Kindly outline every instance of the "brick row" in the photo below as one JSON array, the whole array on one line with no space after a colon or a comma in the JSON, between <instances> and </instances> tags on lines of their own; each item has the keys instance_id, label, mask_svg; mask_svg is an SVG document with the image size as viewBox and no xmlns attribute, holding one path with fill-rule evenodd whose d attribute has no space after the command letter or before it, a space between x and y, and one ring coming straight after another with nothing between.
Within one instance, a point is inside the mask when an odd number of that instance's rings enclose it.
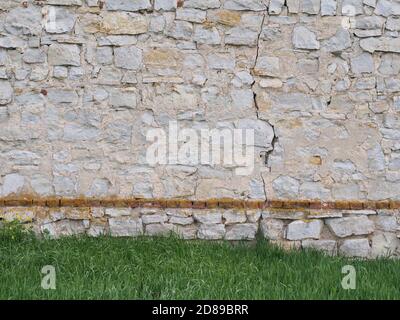
<instances>
[{"instance_id":1,"label":"brick row","mask_svg":"<svg viewBox=\"0 0 400 320\"><path fill-rule=\"evenodd\" d=\"M216 208L227 209L265 209L269 208L282 209L308 209L331 210L351 210L400 209L400 201L391 201L387 200L377 201L330 201L308 200L280 200L282 199L264 201L262 200L246 200L226 198L221 198L201 200L177 199L168 199L152 198L148 199L142 198L66 198L61 197L37 198L22 196L20 197L12 197L0 198L0 206L6 207L15 206L23 206L28 207L32 206L55 207L126 207L167 208L198 209L212 209Z\"/></svg>"}]
</instances>

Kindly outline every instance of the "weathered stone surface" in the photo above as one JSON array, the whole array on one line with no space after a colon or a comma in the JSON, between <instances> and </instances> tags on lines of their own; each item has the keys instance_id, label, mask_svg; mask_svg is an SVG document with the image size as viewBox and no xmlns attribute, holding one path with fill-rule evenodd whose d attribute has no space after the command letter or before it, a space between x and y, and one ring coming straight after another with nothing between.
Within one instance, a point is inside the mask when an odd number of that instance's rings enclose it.
<instances>
[{"instance_id":1,"label":"weathered stone surface","mask_svg":"<svg viewBox=\"0 0 400 320\"><path fill-rule=\"evenodd\" d=\"M291 211L283 210L279 210L281 209L275 210L272 209L270 210L263 211L262 215L263 219L266 218L271 218L289 220L294 220L305 219L307 214L303 211L299 210L294 211L290 210Z\"/></svg>"},{"instance_id":2,"label":"weathered stone surface","mask_svg":"<svg viewBox=\"0 0 400 320\"><path fill-rule=\"evenodd\" d=\"M25 181L24 177L17 173L11 173L4 176L3 180L2 191L2 195L5 196L12 194L16 194L21 191L24 185Z\"/></svg>"},{"instance_id":3,"label":"weathered stone surface","mask_svg":"<svg viewBox=\"0 0 400 320\"><path fill-rule=\"evenodd\" d=\"M258 57L256 65L254 70L256 74L262 76L279 77L281 73L280 67L280 63L279 58L275 57L261 56L263 57Z\"/></svg>"},{"instance_id":4,"label":"weathered stone surface","mask_svg":"<svg viewBox=\"0 0 400 320\"><path fill-rule=\"evenodd\" d=\"M195 9L189 8L178 8L176 12L176 19L178 20L182 20L190 22L201 23L205 22L206 20L207 12L202 10Z\"/></svg>"},{"instance_id":5,"label":"weathered stone surface","mask_svg":"<svg viewBox=\"0 0 400 320\"><path fill-rule=\"evenodd\" d=\"M114 218L110 218L109 221L109 227L111 236L138 236L142 234L143 234L143 227L141 219L129 217L116 217Z\"/></svg>"},{"instance_id":6,"label":"weathered stone surface","mask_svg":"<svg viewBox=\"0 0 400 320\"><path fill-rule=\"evenodd\" d=\"M113 51L111 47L101 47L96 50L96 60L99 64L108 65L112 64L113 62Z\"/></svg>"},{"instance_id":7,"label":"weathered stone surface","mask_svg":"<svg viewBox=\"0 0 400 320\"><path fill-rule=\"evenodd\" d=\"M302 0L301 5L302 12L309 14L318 14L320 10L320 0Z\"/></svg>"},{"instance_id":8,"label":"weathered stone surface","mask_svg":"<svg viewBox=\"0 0 400 320\"><path fill-rule=\"evenodd\" d=\"M286 235L286 239L291 240L315 239L319 239L323 226L323 222L319 220L313 220L309 222L306 222L299 220L290 223L287 228Z\"/></svg>"},{"instance_id":9,"label":"weathered stone surface","mask_svg":"<svg viewBox=\"0 0 400 320\"><path fill-rule=\"evenodd\" d=\"M271 244L276 246L283 250L289 251L290 250L297 250L301 248L301 241L297 241L279 240L271 240L270 242Z\"/></svg>"},{"instance_id":10,"label":"weathered stone surface","mask_svg":"<svg viewBox=\"0 0 400 320\"><path fill-rule=\"evenodd\" d=\"M112 11L119 11L117 10L126 11L137 11L142 10L151 9L152 7L150 0L137 0L133 1L129 0L107 0L105 4L106 4L106 9ZM160 4L160 0L159 0L155 2L158 7ZM157 8L156 6L156 10L158 10Z\"/></svg>"},{"instance_id":11,"label":"weathered stone surface","mask_svg":"<svg viewBox=\"0 0 400 320\"><path fill-rule=\"evenodd\" d=\"M106 13L101 16L101 21L95 25L93 29L87 32L100 32L112 35L133 35L142 34L147 32L149 28L149 23L145 16L139 15L131 14L123 12L116 12L114 13Z\"/></svg>"},{"instance_id":12,"label":"weathered stone surface","mask_svg":"<svg viewBox=\"0 0 400 320\"><path fill-rule=\"evenodd\" d=\"M68 68L63 66L55 66L53 69L53 76L54 78L63 79L67 78L68 74Z\"/></svg>"},{"instance_id":13,"label":"weathered stone surface","mask_svg":"<svg viewBox=\"0 0 400 320\"><path fill-rule=\"evenodd\" d=\"M400 239L398 239L395 233L383 232L377 232L372 236L371 251L371 256L374 258L385 258L397 256L400 254Z\"/></svg>"},{"instance_id":14,"label":"weathered stone surface","mask_svg":"<svg viewBox=\"0 0 400 320\"><path fill-rule=\"evenodd\" d=\"M203 224L218 224L222 222L222 214L218 212L194 212L193 215L195 220Z\"/></svg>"},{"instance_id":15,"label":"weathered stone surface","mask_svg":"<svg viewBox=\"0 0 400 320\"><path fill-rule=\"evenodd\" d=\"M258 32L245 28L237 27L235 27L230 29L226 32L225 39L225 43L228 44L242 46L256 46L258 38Z\"/></svg>"},{"instance_id":16,"label":"weathered stone surface","mask_svg":"<svg viewBox=\"0 0 400 320\"><path fill-rule=\"evenodd\" d=\"M53 190L50 180L46 177L41 175L37 175L33 176L30 182L30 184L35 193L42 196L49 196L52 194Z\"/></svg>"},{"instance_id":17,"label":"weathered stone surface","mask_svg":"<svg viewBox=\"0 0 400 320\"><path fill-rule=\"evenodd\" d=\"M357 210L341 210L341 213L344 215L350 215L359 216L361 215L370 216L378 214L376 210L369 209L371 210L365 209L361 210L361 209Z\"/></svg>"},{"instance_id":18,"label":"weathered stone surface","mask_svg":"<svg viewBox=\"0 0 400 320\"><path fill-rule=\"evenodd\" d=\"M163 223L167 222L168 219L166 214L159 214L155 213L157 214L150 214L142 215L142 222L145 224L155 224L159 223L163 224Z\"/></svg>"},{"instance_id":19,"label":"weathered stone surface","mask_svg":"<svg viewBox=\"0 0 400 320\"><path fill-rule=\"evenodd\" d=\"M357 29L366 30L371 30L382 29L383 26L385 22L385 19L381 17L377 16L369 16L365 17L361 17L356 19L355 22L355 26ZM376 34L378 35L382 34L380 33L381 34Z\"/></svg>"},{"instance_id":20,"label":"weathered stone surface","mask_svg":"<svg viewBox=\"0 0 400 320\"><path fill-rule=\"evenodd\" d=\"M0 65L2 66L6 65L8 58L8 56L6 50L2 49L0 49Z\"/></svg>"},{"instance_id":21,"label":"weathered stone surface","mask_svg":"<svg viewBox=\"0 0 400 320\"><path fill-rule=\"evenodd\" d=\"M246 210L246 214L248 221L249 222L254 223L259 221L261 217L261 211L256 209L257 210L252 209L254 210Z\"/></svg>"},{"instance_id":22,"label":"weathered stone surface","mask_svg":"<svg viewBox=\"0 0 400 320\"><path fill-rule=\"evenodd\" d=\"M64 214L65 218L72 220L89 220L90 218L90 208L86 207L81 207L79 208L60 208L60 211L65 213Z\"/></svg>"},{"instance_id":23,"label":"weathered stone surface","mask_svg":"<svg viewBox=\"0 0 400 320\"><path fill-rule=\"evenodd\" d=\"M321 15L324 16L333 16L336 14L337 6L337 1L335 0L321 0Z\"/></svg>"},{"instance_id":24,"label":"weathered stone surface","mask_svg":"<svg viewBox=\"0 0 400 320\"><path fill-rule=\"evenodd\" d=\"M173 209L169 209L165 212L169 218L169 222L176 225L190 225L194 223L194 217L193 219L191 210Z\"/></svg>"},{"instance_id":25,"label":"weathered stone surface","mask_svg":"<svg viewBox=\"0 0 400 320\"><path fill-rule=\"evenodd\" d=\"M396 96L394 97L393 98L393 106L395 110L396 111L400 111L400 96Z\"/></svg>"},{"instance_id":26,"label":"weathered stone surface","mask_svg":"<svg viewBox=\"0 0 400 320\"><path fill-rule=\"evenodd\" d=\"M75 90L66 90L59 88L48 89L48 101L56 105L63 104L74 104L77 102L78 96Z\"/></svg>"},{"instance_id":27,"label":"weathered stone surface","mask_svg":"<svg viewBox=\"0 0 400 320\"><path fill-rule=\"evenodd\" d=\"M323 49L329 52L339 52L347 49L351 47L352 43L349 31L343 28L339 28L335 34L334 36L323 42Z\"/></svg>"},{"instance_id":28,"label":"weathered stone surface","mask_svg":"<svg viewBox=\"0 0 400 320\"><path fill-rule=\"evenodd\" d=\"M60 7L54 8L56 7L51 7L48 13L46 22L45 27L46 32L51 33L55 33L57 34L70 32L73 30L76 20L76 16L68 10L64 8Z\"/></svg>"},{"instance_id":29,"label":"weathered stone surface","mask_svg":"<svg viewBox=\"0 0 400 320\"><path fill-rule=\"evenodd\" d=\"M169 224L159 223L155 223L153 224L147 224L145 227L145 235L152 236L167 236L171 234L173 230L173 225Z\"/></svg>"},{"instance_id":30,"label":"weathered stone surface","mask_svg":"<svg viewBox=\"0 0 400 320\"><path fill-rule=\"evenodd\" d=\"M234 69L235 65L235 61L233 57L229 54L219 53L215 53L217 54L209 54L207 57L208 67L212 69L221 70L230 69Z\"/></svg>"},{"instance_id":31,"label":"weathered stone surface","mask_svg":"<svg viewBox=\"0 0 400 320\"><path fill-rule=\"evenodd\" d=\"M259 11L264 10L266 9L266 5L264 4L262 0L228 0L224 2L224 8L230 10L242 10ZM215 0L214 1L214 2L220 2ZM208 1L212 1L214 0L211 0ZM200 0L195 0L198 1Z\"/></svg>"},{"instance_id":32,"label":"weathered stone surface","mask_svg":"<svg viewBox=\"0 0 400 320\"><path fill-rule=\"evenodd\" d=\"M374 223L366 216L361 216L357 217L350 217L338 218L326 219L326 223L332 232L337 236L342 238L353 235L366 235L372 233L374 230Z\"/></svg>"},{"instance_id":33,"label":"weathered stone surface","mask_svg":"<svg viewBox=\"0 0 400 320\"><path fill-rule=\"evenodd\" d=\"M184 21L175 21L164 31L166 35L177 40L189 40L192 38L193 32L193 26L191 23Z\"/></svg>"},{"instance_id":34,"label":"weathered stone surface","mask_svg":"<svg viewBox=\"0 0 400 320\"><path fill-rule=\"evenodd\" d=\"M375 224L377 229L388 232L396 232L398 228L399 225L398 225L396 217L392 215L388 216L384 215L379 215L376 217Z\"/></svg>"},{"instance_id":35,"label":"weathered stone surface","mask_svg":"<svg viewBox=\"0 0 400 320\"><path fill-rule=\"evenodd\" d=\"M47 0L47 3L51 5L69 6L82 6L83 2L82 0Z\"/></svg>"},{"instance_id":36,"label":"weathered stone surface","mask_svg":"<svg viewBox=\"0 0 400 320\"><path fill-rule=\"evenodd\" d=\"M291 13L299 13L300 11L300 0L287 0L286 3L288 8L288 12Z\"/></svg>"},{"instance_id":37,"label":"weathered stone surface","mask_svg":"<svg viewBox=\"0 0 400 320\"><path fill-rule=\"evenodd\" d=\"M48 53L48 61L50 65L61 66L80 66L81 62L80 61L80 49L78 45L64 44L53 44L49 46Z\"/></svg>"},{"instance_id":38,"label":"weathered stone surface","mask_svg":"<svg viewBox=\"0 0 400 320\"><path fill-rule=\"evenodd\" d=\"M77 235L85 233L85 229L83 221L75 221L61 220L63 221L58 221L45 224L41 226L41 232L45 235L47 235L53 238L60 238L58 237Z\"/></svg>"},{"instance_id":39,"label":"weathered stone surface","mask_svg":"<svg viewBox=\"0 0 400 320\"><path fill-rule=\"evenodd\" d=\"M4 208L4 209L0 211L0 218L8 222L15 221L17 221L23 223L32 222L36 217L35 208L15 207L10 207L8 208Z\"/></svg>"},{"instance_id":40,"label":"weathered stone surface","mask_svg":"<svg viewBox=\"0 0 400 320\"><path fill-rule=\"evenodd\" d=\"M271 240L278 240L283 238L284 232L284 224L282 220L276 219L271 219L267 218L261 220L261 230L265 238Z\"/></svg>"},{"instance_id":41,"label":"weathered stone surface","mask_svg":"<svg viewBox=\"0 0 400 320\"><path fill-rule=\"evenodd\" d=\"M132 109L136 107L137 105L137 99L136 90L132 90L129 89L125 90L112 90L110 93L110 104L113 108L122 109Z\"/></svg>"},{"instance_id":42,"label":"weathered stone surface","mask_svg":"<svg viewBox=\"0 0 400 320\"><path fill-rule=\"evenodd\" d=\"M346 16L351 16L351 17L363 14L364 10L363 9L363 1L361 0L343 0L342 7L342 14Z\"/></svg>"},{"instance_id":43,"label":"weathered stone surface","mask_svg":"<svg viewBox=\"0 0 400 320\"><path fill-rule=\"evenodd\" d=\"M204 10L208 9L212 9L219 8L221 5L220 0L185 0L183 6L189 8L195 8Z\"/></svg>"},{"instance_id":44,"label":"weathered stone surface","mask_svg":"<svg viewBox=\"0 0 400 320\"><path fill-rule=\"evenodd\" d=\"M105 208L99 207L94 207L90 208L90 209L92 217L97 218L99 218L104 217L105 213Z\"/></svg>"},{"instance_id":45,"label":"weathered stone surface","mask_svg":"<svg viewBox=\"0 0 400 320\"><path fill-rule=\"evenodd\" d=\"M361 48L368 52L373 53L376 51L389 52L393 52L400 53L400 39L398 38L381 37L377 38L370 38L362 39L360 40L360 44Z\"/></svg>"},{"instance_id":46,"label":"weathered stone surface","mask_svg":"<svg viewBox=\"0 0 400 320\"><path fill-rule=\"evenodd\" d=\"M299 191L300 197L308 199L317 199L322 200L329 199L331 195L331 194L330 190L324 187L321 183L317 182L305 182L300 185Z\"/></svg>"},{"instance_id":47,"label":"weathered stone surface","mask_svg":"<svg viewBox=\"0 0 400 320\"><path fill-rule=\"evenodd\" d=\"M311 249L320 251L324 252L329 255L336 255L337 251L337 244L335 240L315 240L307 239L302 241L302 247L306 249Z\"/></svg>"},{"instance_id":48,"label":"weathered stone surface","mask_svg":"<svg viewBox=\"0 0 400 320\"><path fill-rule=\"evenodd\" d=\"M201 224L198 230L197 238L201 239L212 240L216 240L223 239L225 235L225 226L222 224Z\"/></svg>"},{"instance_id":49,"label":"weathered stone surface","mask_svg":"<svg viewBox=\"0 0 400 320\"><path fill-rule=\"evenodd\" d=\"M261 79L259 83L259 86L263 88L280 88L283 86L283 82L279 79Z\"/></svg>"},{"instance_id":50,"label":"weathered stone surface","mask_svg":"<svg viewBox=\"0 0 400 320\"><path fill-rule=\"evenodd\" d=\"M247 219L245 212L239 211L227 210L223 212L223 215L222 215L226 225L231 224L241 223L245 223Z\"/></svg>"},{"instance_id":51,"label":"weathered stone surface","mask_svg":"<svg viewBox=\"0 0 400 320\"><path fill-rule=\"evenodd\" d=\"M400 18L398 17L389 17L386 22L386 26L385 26L387 30L394 31L400 31Z\"/></svg>"},{"instance_id":52,"label":"weathered stone surface","mask_svg":"<svg viewBox=\"0 0 400 320\"><path fill-rule=\"evenodd\" d=\"M300 184L298 180L288 176L281 176L279 177L273 181L273 188L275 193L277 197L282 198L295 198L298 196L299 188Z\"/></svg>"},{"instance_id":53,"label":"weathered stone surface","mask_svg":"<svg viewBox=\"0 0 400 320\"><path fill-rule=\"evenodd\" d=\"M132 212L131 209L127 208L106 208L105 210L105 214L108 216L112 217L129 216L133 213Z\"/></svg>"},{"instance_id":54,"label":"weathered stone surface","mask_svg":"<svg viewBox=\"0 0 400 320\"><path fill-rule=\"evenodd\" d=\"M370 73L374 72L375 69L372 55L367 53L363 53L351 59L351 69L355 74Z\"/></svg>"},{"instance_id":55,"label":"weathered stone surface","mask_svg":"<svg viewBox=\"0 0 400 320\"><path fill-rule=\"evenodd\" d=\"M150 69L155 68L163 68L176 67L178 66L179 54L176 50L168 49L152 49L154 50L149 50L144 53L144 58L143 58L145 66Z\"/></svg>"},{"instance_id":56,"label":"weathered stone surface","mask_svg":"<svg viewBox=\"0 0 400 320\"><path fill-rule=\"evenodd\" d=\"M13 36L9 35L11 36L5 36L0 38L0 48L12 49L21 48L25 47L26 44L25 41L20 38L16 36Z\"/></svg>"},{"instance_id":57,"label":"weathered stone surface","mask_svg":"<svg viewBox=\"0 0 400 320\"><path fill-rule=\"evenodd\" d=\"M115 65L118 67L131 70L139 70L142 66L143 55L142 54L142 50L134 46L129 46L131 47L122 47L116 48L114 49L115 61Z\"/></svg>"},{"instance_id":58,"label":"weathered stone surface","mask_svg":"<svg viewBox=\"0 0 400 320\"><path fill-rule=\"evenodd\" d=\"M388 17L392 15L400 15L400 5L397 1L391 0L378 0L375 9L374 13L378 15L382 15L383 16Z\"/></svg>"},{"instance_id":59,"label":"weathered stone surface","mask_svg":"<svg viewBox=\"0 0 400 320\"><path fill-rule=\"evenodd\" d=\"M103 236L107 234L107 230L105 225L91 223L89 228L88 228L86 232L88 236L95 237Z\"/></svg>"},{"instance_id":60,"label":"weathered stone surface","mask_svg":"<svg viewBox=\"0 0 400 320\"><path fill-rule=\"evenodd\" d=\"M225 238L227 240L251 240L255 238L258 227L257 224L253 223L239 223L241 224L237 224L227 227Z\"/></svg>"},{"instance_id":61,"label":"weathered stone surface","mask_svg":"<svg viewBox=\"0 0 400 320\"><path fill-rule=\"evenodd\" d=\"M339 248L339 253L342 255L349 257L367 258L370 254L371 249L369 243L368 239L349 239L344 241L342 245Z\"/></svg>"},{"instance_id":62,"label":"weathered stone surface","mask_svg":"<svg viewBox=\"0 0 400 320\"><path fill-rule=\"evenodd\" d=\"M42 17L39 8L34 6L30 6L26 8L22 7L18 7L13 9L9 11L5 19L4 27L7 32L13 35L26 35L31 36L40 34L41 30L41 21Z\"/></svg>"},{"instance_id":63,"label":"weathered stone surface","mask_svg":"<svg viewBox=\"0 0 400 320\"><path fill-rule=\"evenodd\" d=\"M177 8L177 1L175 0L155 0L154 5L155 10L173 11L174 10Z\"/></svg>"},{"instance_id":64,"label":"weathered stone surface","mask_svg":"<svg viewBox=\"0 0 400 320\"><path fill-rule=\"evenodd\" d=\"M268 10L269 14L273 15L274 14L278 15L282 12L282 8L284 4L284 0L271 0L269 3L269 5Z\"/></svg>"},{"instance_id":65,"label":"weathered stone surface","mask_svg":"<svg viewBox=\"0 0 400 320\"><path fill-rule=\"evenodd\" d=\"M0 80L0 105L5 105L11 102L13 98L13 89L9 81Z\"/></svg>"},{"instance_id":66,"label":"weathered stone surface","mask_svg":"<svg viewBox=\"0 0 400 320\"><path fill-rule=\"evenodd\" d=\"M367 151L368 157L368 167L369 167L371 171L380 171L384 170L385 166L385 158L382 149L380 145L377 144ZM384 112L387 108L386 104L382 105L376 104L370 104L370 106L369 106L372 111L376 113L380 113Z\"/></svg>"},{"instance_id":67,"label":"weathered stone surface","mask_svg":"<svg viewBox=\"0 0 400 320\"><path fill-rule=\"evenodd\" d=\"M23 57L23 61L26 63L31 64L40 63L44 63L46 60L46 53L39 49L28 49L24 52Z\"/></svg>"},{"instance_id":68,"label":"weathered stone surface","mask_svg":"<svg viewBox=\"0 0 400 320\"><path fill-rule=\"evenodd\" d=\"M316 37L316 34L305 27L303 26L299 26L294 28L292 41L293 41L294 48L298 49L302 49L315 50L320 48L320 44Z\"/></svg>"},{"instance_id":69,"label":"weathered stone surface","mask_svg":"<svg viewBox=\"0 0 400 320\"><path fill-rule=\"evenodd\" d=\"M242 17L240 12L230 10L226 10L222 9L224 10L219 10L214 13L216 14L210 14L210 15L209 19L223 25L231 27L239 26L241 22Z\"/></svg>"},{"instance_id":70,"label":"weathered stone surface","mask_svg":"<svg viewBox=\"0 0 400 320\"><path fill-rule=\"evenodd\" d=\"M272 148L272 143L274 136L274 132L272 126L268 123L266 121L258 120L243 119L238 121L236 125L238 129L244 129L252 128L254 131L254 145L258 147L265 148ZM249 99L250 101L251 91L247 90L243 92L246 97L244 100ZM261 192L263 193L263 189L264 187L260 185Z\"/></svg>"},{"instance_id":71,"label":"weathered stone surface","mask_svg":"<svg viewBox=\"0 0 400 320\"><path fill-rule=\"evenodd\" d=\"M194 35L193 37L194 41L195 41L201 44L205 44L216 45L221 43L221 37L217 28L204 27L200 25L195 27Z\"/></svg>"}]
</instances>

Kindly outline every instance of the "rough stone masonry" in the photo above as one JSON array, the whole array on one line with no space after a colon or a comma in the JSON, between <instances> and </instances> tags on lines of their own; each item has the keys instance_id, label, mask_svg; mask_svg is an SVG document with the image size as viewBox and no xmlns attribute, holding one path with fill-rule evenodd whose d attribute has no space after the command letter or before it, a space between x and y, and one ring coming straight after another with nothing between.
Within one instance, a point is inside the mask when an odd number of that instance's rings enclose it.
<instances>
[{"instance_id":1,"label":"rough stone masonry","mask_svg":"<svg viewBox=\"0 0 400 320\"><path fill-rule=\"evenodd\" d=\"M400 200L400 0L46 0L0 0L0 197L24 195L35 197L131 197L197 199L220 198L249 199L318 199L324 201L359 200ZM109 208L100 207L62 208L8 206L1 208L1 216L6 220L19 219L31 223L38 232L46 231L55 236L82 233L94 235L105 233L117 236L155 235L175 231L187 238L240 240L253 239L259 229L267 239L287 247L310 247L351 256L366 257L400 254L400 241L397 237L400 225L399 209L327 210L257 210ZM255 149L260 156L253 172L246 176L235 175L235 166L213 165L172 165L150 166L146 161L146 132L152 128L166 128L172 119L189 128L252 128L256 130Z\"/></svg>"}]
</instances>

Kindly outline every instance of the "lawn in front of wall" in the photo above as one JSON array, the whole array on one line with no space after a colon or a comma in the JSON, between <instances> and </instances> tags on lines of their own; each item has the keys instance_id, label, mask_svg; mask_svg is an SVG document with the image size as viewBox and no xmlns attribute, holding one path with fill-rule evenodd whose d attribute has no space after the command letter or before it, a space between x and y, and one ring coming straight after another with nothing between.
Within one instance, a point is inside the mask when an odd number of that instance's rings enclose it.
<instances>
[{"instance_id":1,"label":"lawn in front of wall","mask_svg":"<svg viewBox=\"0 0 400 320\"><path fill-rule=\"evenodd\" d=\"M400 261L389 260L361 261L325 256L317 252L305 251L286 252L269 244L264 240L259 240L253 244L243 243L233 245L227 242L187 241L172 238L121 238L99 237L65 238L57 240L40 240L29 236L19 237L0 237L0 299L378 299L400 299ZM56 290L41 289L42 273L42 266L53 265L56 273ZM342 268L347 265L353 265L356 271L356 290L344 290L341 284L343 277Z\"/></svg>"}]
</instances>

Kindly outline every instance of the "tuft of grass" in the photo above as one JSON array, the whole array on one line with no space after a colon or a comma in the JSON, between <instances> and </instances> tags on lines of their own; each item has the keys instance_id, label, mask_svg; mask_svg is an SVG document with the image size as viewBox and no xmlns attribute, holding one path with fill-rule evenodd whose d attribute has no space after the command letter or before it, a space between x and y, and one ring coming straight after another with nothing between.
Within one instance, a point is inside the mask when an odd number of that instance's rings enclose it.
<instances>
[{"instance_id":1,"label":"tuft of grass","mask_svg":"<svg viewBox=\"0 0 400 320\"><path fill-rule=\"evenodd\" d=\"M298 251L286 252L269 244L264 240L258 240L255 244L241 243L233 245L228 242L186 241L172 237L164 238L150 238L72 237L55 240L40 239L27 235L21 237L0 237L0 299L400 299L399 261L384 259L369 261L352 260L339 257L329 257L313 251ZM56 273L56 290L42 290L41 281L44 276L41 272L42 266L54 265ZM344 290L340 284L344 276L341 268L346 265L353 265L357 273L355 290Z\"/></svg>"}]
</instances>

